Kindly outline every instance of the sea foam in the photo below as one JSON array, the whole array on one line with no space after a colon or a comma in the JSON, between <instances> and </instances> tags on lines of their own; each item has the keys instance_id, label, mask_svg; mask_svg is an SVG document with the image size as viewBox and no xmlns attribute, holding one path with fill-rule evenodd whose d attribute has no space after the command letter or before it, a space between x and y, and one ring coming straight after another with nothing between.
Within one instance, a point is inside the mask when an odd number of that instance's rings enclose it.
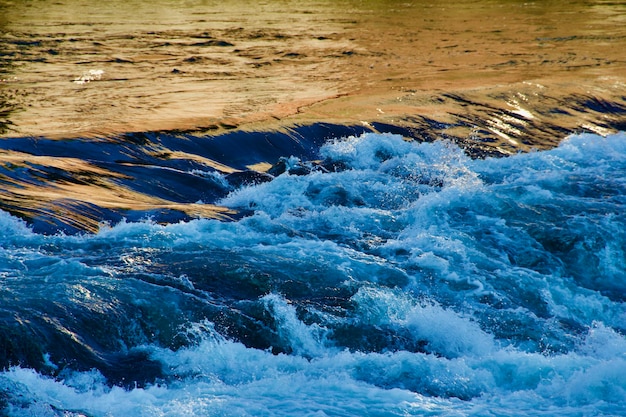
<instances>
[{"instance_id":1,"label":"sea foam","mask_svg":"<svg viewBox=\"0 0 626 417\"><path fill-rule=\"evenodd\" d=\"M122 221L93 235L37 235L18 220L2 212L0 222L4 239L0 254L3 305L17 316L66 335L68 346L94 351L106 358L131 358L137 369L122 375L92 358L93 369L77 369L77 364L61 360L63 348L43 344L37 372L25 365L8 367L0 376L1 401L7 415L93 416L280 415L533 415L622 415L626 413L625 260L626 136L622 133L606 137L586 134L568 138L556 149L501 158L472 160L450 142L412 143L398 136L369 134L331 142L320 149L320 159L336 170L313 170L305 175L285 173L268 182L235 190L220 204L252 212L234 223L203 219L173 224ZM39 323L26 313L37 306L51 319Z\"/></svg>"}]
</instances>

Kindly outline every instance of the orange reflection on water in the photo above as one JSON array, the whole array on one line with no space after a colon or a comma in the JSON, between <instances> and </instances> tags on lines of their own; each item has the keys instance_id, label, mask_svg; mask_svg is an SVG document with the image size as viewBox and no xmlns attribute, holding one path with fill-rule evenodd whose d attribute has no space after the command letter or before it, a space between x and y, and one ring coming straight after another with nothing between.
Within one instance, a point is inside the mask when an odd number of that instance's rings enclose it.
<instances>
[{"instance_id":1,"label":"orange reflection on water","mask_svg":"<svg viewBox=\"0 0 626 417\"><path fill-rule=\"evenodd\" d=\"M209 204L185 204L172 202L129 189L116 182L123 175L100 168L80 159L41 156L37 156L15 152L0 151L0 162L6 170L28 170L27 180L19 180L5 176L0 176L0 196L3 208L27 218L53 219L72 228L94 232L100 228L101 218L95 213L84 209L85 204L92 205L96 208L110 209L122 212L128 210L152 211L157 210L177 210L193 217L216 218L227 218L234 213L225 208ZM57 179L51 178L49 170L38 172L38 165L57 169L62 173Z\"/></svg>"},{"instance_id":2,"label":"orange reflection on water","mask_svg":"<svg viewBox=\"0 0 626 417\"><path fill-rule=\"evenodd\" d=\"M4 135L62 137L106 136L121 132L178 129L213 128L216 132L251 123L278 126L305 120L348 122L400 119L425 110L405 102L402 108L384 109L380 106L407 90L425 98L443 91L464 91L538 80L549 88L558 82L558 94L566 96L580 84L602 89L605 77L616 77L623 83L626 70L626 5L617 2L585 1L522 2L497 0L431 1L270 1L261 3L250 1L109 1L105 2L36 0L27 2L0 2L1 80ZM101 72L99 78L87 83L75 83L93 71Z\"/></svg>"}]
</instances>

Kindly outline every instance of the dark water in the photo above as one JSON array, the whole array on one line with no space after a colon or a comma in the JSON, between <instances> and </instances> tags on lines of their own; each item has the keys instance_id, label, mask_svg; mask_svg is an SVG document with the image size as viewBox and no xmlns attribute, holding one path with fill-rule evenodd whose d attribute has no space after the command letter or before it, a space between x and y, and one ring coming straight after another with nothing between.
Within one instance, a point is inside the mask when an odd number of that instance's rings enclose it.
<instances>
[{"instance_id":1,"label":"dark water","mask_svg":"<svg viewBox=\"0 0 626 417\"><path fill-rule=\"evenodd\" d=\"M100 2L0 2L0 364L0 409L9 416L305 416L443 416L624 416L626 412L626 110L624 4L612 2L534 3L475 1L449 3L351 2Z\"/></svg>"},{"instance_id":2,"label":"dark water","mask_svg":"<svg viewBox=\"0 0 626 417\"><path fill-rule=\"evenodd\" d=\"M324 164L309 164L294 156L284 159L284 172L271 181L239 187L217 203L246 215L233 221L205 219L159 224L149 220L125 220L92 234L40 234L4 211L1 218L0 291L2 310L2 360L7 368L0 377L3 403L9 415L445 415L622 415L626 410L626 338L625 176L626 142L623 132L606 138L590 134L569 138L556 149L501 158L471 159L452 142L406 142L401 136L369 134L337 139L314 149ZM225 175L206 172L201 178L224 189L232 186ZM205 184L196 192L210 194Z\"/></svg>"}]
</instances>

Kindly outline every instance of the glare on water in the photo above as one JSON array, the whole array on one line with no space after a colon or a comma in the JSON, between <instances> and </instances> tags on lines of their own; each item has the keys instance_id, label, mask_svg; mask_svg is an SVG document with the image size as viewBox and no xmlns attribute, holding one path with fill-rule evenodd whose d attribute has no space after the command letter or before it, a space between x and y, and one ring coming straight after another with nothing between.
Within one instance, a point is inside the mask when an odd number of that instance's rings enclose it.
<instances>
[{"instance_id":1,"label":"glare on water","mask_svg":"<svg viewBox=\"0 0 626 417\"><path fill-rule=\"evenodd\" d=\"M536 97L566 102L573 96L587 95L612 102L623 93L626 80L626 9L620 2L588 2L426 1L402 2L354 1L172 1L168 0L91 2L82 0L18 2L0 1L0 134L6 136L42 135L48 137L104 136L121 132L178 129L208 129L215 133L238 126L273 128L297 123L332 121L350 124L375 121L407 125L415 114L454 123L459 112L473 115L475 103L505 111L510 109L525 118L530 113L549 112L549 103ZM492 132L506 144L510 142L496 120ZM467 95L469 103L441 96L453 92ZM566 128L577 128L579 121L561 121ZM520 105L508 106L512 99L520 100ZM542 87L531 90L525 82ZM550 118L566 117L552 112ZM575 118L587 117L582 111Z\"/></svg>"}]
</instances>

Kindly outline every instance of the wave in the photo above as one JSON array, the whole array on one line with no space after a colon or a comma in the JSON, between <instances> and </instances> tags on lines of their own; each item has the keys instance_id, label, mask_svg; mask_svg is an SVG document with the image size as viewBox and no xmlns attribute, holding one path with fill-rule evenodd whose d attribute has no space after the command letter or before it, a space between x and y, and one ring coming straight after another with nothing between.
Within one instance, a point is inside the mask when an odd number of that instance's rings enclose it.
<instances>
[{"instance_id":1,"label":"wave","mask_svg":"<svg viewBox=\"0 0 626 417\"><path fill-rule=\"evenodd\" d=\"M24 221L5 212L0 215L0 296L2 300L2 362L6 370L0 375L1 403L8 415L397 415L618 415L626 412L625 257L626 133L603 136L592 134L573 135L553 149L497 158L473 159L451 141L420 143L390 134L347 132L346 136L310 147L306 140L259 146L259 151L283 155L270 180L241 184L212 197L215 205L243 215L226 222L209 218L169 222L127 219L105 226L93 234L38 233ZM215 171L206 177L217 184L228 184L227 173ZM251 158L237 165L235 153L229 165L243 173Z\"/></svg>"}]
</instances>

